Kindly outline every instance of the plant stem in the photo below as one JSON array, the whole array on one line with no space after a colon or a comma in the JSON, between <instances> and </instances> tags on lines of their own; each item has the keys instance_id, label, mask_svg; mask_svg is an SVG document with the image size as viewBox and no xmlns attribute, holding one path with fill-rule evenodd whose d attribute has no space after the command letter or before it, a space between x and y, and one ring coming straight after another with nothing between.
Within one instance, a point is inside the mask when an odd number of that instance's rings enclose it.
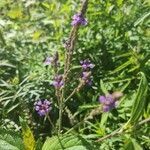
<instances>
[{"instance_id":1,"label":"plant stem","mask_svg":"<svg viewBox=\"0 0 150 150\"><path fill-rule=\"evenodd\" d=\"M71 63L72 59L72 57L76 41L79 27L81 25L75 25L77 26L73 26L72 31L71 29L70 35L67 41L66 42L66 49L65 58L64 71L63 80L64 84L62 90L60 90L61 92L61 94L59 98L60 98L59 101L59 128L58 133L61 133L62 123L62 117L63 107L64 103L63 103L65 99L64 97L65 93L66 81L68 76ZM86 13L88 2L88 0L84 0L82 5L80 13L84 16L85 12ZM70 95L67 99L67 100L70 99L71 96L75 93L77 89L75 89Z\"/></svg>"},{"instance_id":2,"label":"plant stem","mask_svg":"<svg viewBox=\"0 0 150 150\"><path fill-rule=\"evenodd\" d=\"M62 119L63 105L63 99L60 99L59 108L59 126L58 133L60 134L61 133L62 123Z\"/></svg>"},{"instance_id":3,"label":"plant stem","mask_svg":"<svg viewBox=\"0 0 150 150\"><path fill-rule=\"evenodd\" d=\"M72 92L65 100L66 103L76 92L80 90L83 85L82 82L72 91Z\"/></svg>"},{"instance_id":4,"label":"plant stem","mask_svg":"<svg viewBox=\"0 0 150 150\"><path fill-rule=\"evenodd\" d=\"M47 116L46 116L50 123L53 129L56 131L55 127L49 115L47 113Z\"/></svg>"},{"instance_id":5,"label":"plant stem","mask_svg":"<svg viewBox=\"0 0 150 150\"><path fill-rule=\"evenodd\" d=\"M122 132L124 131L120 132L120 128L116 130L112 132L112 133L105 136L95 141L98 142L102 141L108 138L110 138L119 134L124 133Z\"/></svg>"},{"instance_id":6,"label":"plant stem","mask_svg":"<svg viewBox=\"0 0 150 150\"><path fill-rule=\"evenodd\" d=\"M98 142L102 141L108 138L114 137L115 136L120 135L124 133L124 131L128 130L126 129L127 130L123 129L125 130L120 130L123 128L120 128L114 131L110 134L107 135L95 141ZM134 126L130 128L136 127L134 128L136 128L140 126L145 123L150 122L150 118L148 118L139 122Z\"/></svg>"}]
</instances>

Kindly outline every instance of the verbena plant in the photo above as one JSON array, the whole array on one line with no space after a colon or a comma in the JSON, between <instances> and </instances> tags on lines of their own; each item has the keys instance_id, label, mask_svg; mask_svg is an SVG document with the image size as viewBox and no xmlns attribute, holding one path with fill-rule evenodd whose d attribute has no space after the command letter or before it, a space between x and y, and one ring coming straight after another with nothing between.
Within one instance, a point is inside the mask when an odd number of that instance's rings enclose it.
<instances>
[{"instance_id":1,"label":"verbena plant","mask_svg":"<svg viewBox=\"0 0 150 150\"><path fill-rule=\"evenodd\" d=\"M85 0L81 5L81 10L75 11L79 6L80 2L60 1L45 2L37 1L27 1L16 3L10 0L0 2L2 10L3 16L0 23L1 27L0 33L1 43L1 92L0 105L2 106L0 111L2 132L0 140L1 149L38 149L50 150L57 149L143 149L148 149L149 145L149 137L147 134L149 130L147 122L149 122L149 104L148 100L149 92L149 53L148 38L149 34L148 29L148 18L150 14L148 10L149 2L140 0L136 1L131 0L127 1L117 0L116 2L110 1L91 1ZM77 12L73 17L72 24L68 18ZM70 24L73 26L68 37L70 28ZM22 137L20 134L20 128L22 128ZM44 141L47 136L51 137ZM35 132L33 137L32 130ZM53 49L48 52L49 49Z\"/></svg>"}]
</instances>

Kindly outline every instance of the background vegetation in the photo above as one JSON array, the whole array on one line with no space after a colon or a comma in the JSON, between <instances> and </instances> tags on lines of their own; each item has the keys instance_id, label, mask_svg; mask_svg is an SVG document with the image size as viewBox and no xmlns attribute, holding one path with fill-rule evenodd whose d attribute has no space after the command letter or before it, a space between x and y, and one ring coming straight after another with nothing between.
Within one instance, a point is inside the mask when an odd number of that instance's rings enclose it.
<instances>
[{"instance_id":1,"label":"background vegetation","mask_svg":"<svg viewBox=\"0 0 150 150\"><path fill-rule=\"evenodd\" d=\"M139 127L134 127L124 134L106 139L100 142L94 142L98 139L125 125L129 121L132 125L138 124L139 121L150 117L150 107L149 102L150 92L148 88L150 79L150 29L150 4L149 0L89 0L86 16L88 19L88 25L80 28L78 35L78 40L76 45L72 63L72 68L70 76L71 80L71 84L67 84L68 92L72 91L79 79L73 78L80 72L79 61L88 58L95 64L93 71L93 83L91 87L85 87L79 92L75 94L67 104L71 116L74 115L73 124L71 123L70 118L67 113L63 113L63 125L64 131L71 129L70 133L76 133L74 136L69 134L61 136L64 142L74 138L71 147L79 143L75 149L103 149L109 150L126 149L130 150L147 149L150 147L150 129L147 122L143 124ZM47 136L52 137L53 131L47 120L38 116L34 109L34 104L38 99L47 98L53 102L53 108L50 115L54 124L57 124L58 114L58 108L55 106L56 100L53 86L50 85L53 79L53 72L51 67L45 67L43 62L46 57L53 55L57 50L59 53L61 66L60 71L63 70L64 52L65 54L64 41L68 38L71 28L71 17L80 10L81 0L1 0L0 3L0 94L0 123L1 127L0 142L0 149L9 150L3 145L8 144L11 150L25 149L22 142L22 137L25 139L26 136L21 136L21 127L26 129L24 135L28 134L33 139L32 144L35 142L32 136L31 129L37 142L36 150L41 148ZM101 104L98 101L98 97L105 94L105 90L111 92L116 91L120 91L125 94L121 99L117 108L107 113L99 114L79 126L74 130L72 126L82 121L95 108ZM55 145L50 149L61 149L58 138L54 136L43 147L44 150L48 150L50 145L55 141ZM19 122L19 115L23 120ZM30 128L26 127L24 120ZM33 149L25 147L28 150Z\"/></svg>"}]
</instances>

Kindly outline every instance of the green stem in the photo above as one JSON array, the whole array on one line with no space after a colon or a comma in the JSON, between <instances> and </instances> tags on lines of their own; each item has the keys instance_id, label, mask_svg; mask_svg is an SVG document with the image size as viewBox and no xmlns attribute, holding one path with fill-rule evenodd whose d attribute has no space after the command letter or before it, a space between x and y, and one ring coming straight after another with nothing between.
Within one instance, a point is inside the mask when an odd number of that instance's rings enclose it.
<instances>
[{"instance_id":1,"label":"green stem","mask_svg":"<svg viewBox=\"0 0 150 150\"><path fill-rule=\"evenodd\" d=\"M126 132L127 134L127 129L121 128L120 128L116 130L112 132L112 133L105 136L97 140L96 141L96 142L100 142L104 140L115 136L120 135ZM138 127L148 122L150 122L150 118L146 118L146 119L139 122L134 126L132 126L131 125L130 129L133 129L133 127L137 128ZM130 133L130 132L129 131L129 133Z\"/></svg>"},{"instance_id":2,"label":"green stem","mask_svg":"<svg viewBox=\"0 0 150 150\"><path fill-rule=\"evenodd\" d=\"M61 133L62 125L62 119L63 105L63 99L60 99L59 106L59 126L58 133L60 134Z\"/></svg>"},{"instance_id":3,"label":"green stem","mask_svg":"<svg viewBox=\"0 0 150 150\"><path fill-rule=\"evenodd\" d=\"M55 131L56 133L56 129L49 115L47 114L46 116L52 127Z\"/></svg>"}]
</instances>

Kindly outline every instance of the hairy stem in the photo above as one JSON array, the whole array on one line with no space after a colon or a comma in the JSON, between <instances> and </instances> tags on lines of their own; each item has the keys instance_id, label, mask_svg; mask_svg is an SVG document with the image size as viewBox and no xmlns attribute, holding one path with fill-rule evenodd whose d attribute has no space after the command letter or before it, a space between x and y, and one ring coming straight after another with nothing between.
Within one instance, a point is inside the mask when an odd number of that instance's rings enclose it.
<instances>
[{"instance_id":1,"label":"hairy stem","mask_svg":"<svg viewBox=\"0 0 150 150\"><path fill-rule=\"evenodd\" d=\"M63 81L64 83L62 91L61 89L61 94L59 102L59 132L58 130L59 134L61 132L62 124L62 116L63 108L65 97L65 93L66 81L68 77L70 67L72 59L72 57L76 41L79 27L81 25L75 25L77 26L73 26L72 31L71 29L70 35L68 39L65 44L66 44L66 48L65 59L64 70ZM88 3L88 0L84 0L82 5L80 13L84 16L86 12ZM76 90L70 95L72 96L76 91ZM70 97L69 95L69 97L68 100Z\"/></svg>"},{"instance_id":2,"label":"hairy stem","mask_svg":"<svg viewBox=\"0 0 150 150\"><path fill-rule=\"evenodd\" d=\"M60 99L59 110L59 126L58 133L60 134L61 133L62 123L62 116L63 108L63 104L62 99Z\"/></svg>"}]
</instances>

